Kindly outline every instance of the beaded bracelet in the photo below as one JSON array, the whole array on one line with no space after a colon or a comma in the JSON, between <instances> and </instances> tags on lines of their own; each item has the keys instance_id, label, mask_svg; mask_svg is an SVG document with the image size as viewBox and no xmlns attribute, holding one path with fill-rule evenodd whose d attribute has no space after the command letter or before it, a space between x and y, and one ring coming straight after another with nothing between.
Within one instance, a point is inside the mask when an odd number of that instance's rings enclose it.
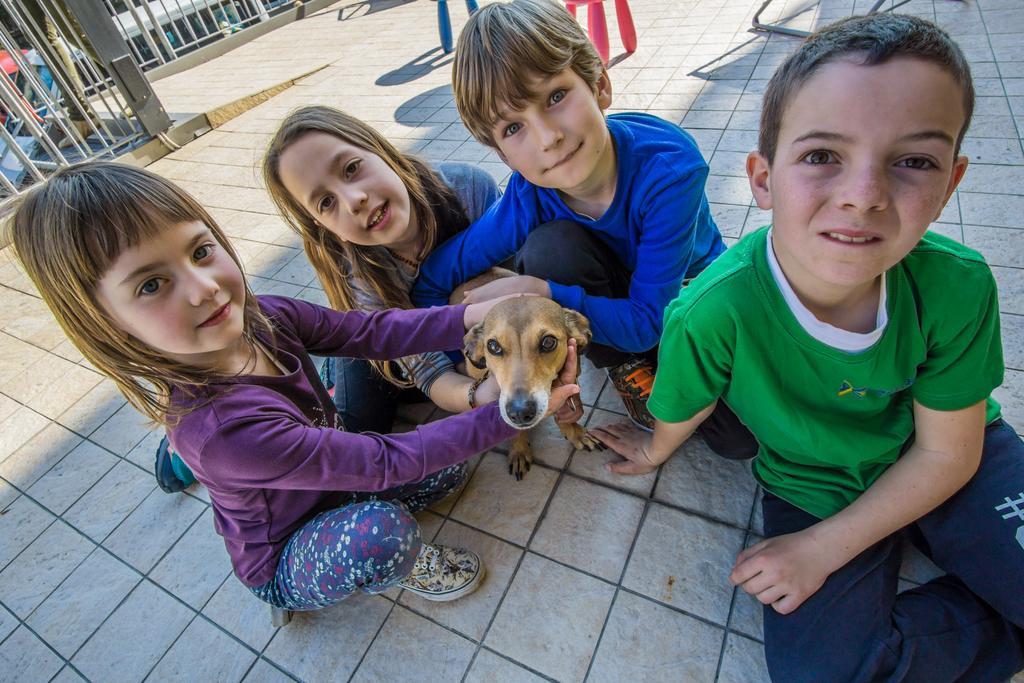
<instances>
[{"instance_id":1,"label":"beaded bracelet","mask_svg":"<svg viewBox=\"0 0 1024 683\"><path fill-rule=\"evenodd\" d=\"M486 379L487 375L481 377L474 380L468 388L467 395L468 404L470 409L474 409L477 407L476 402L476 392L479 387Z\"/></svg>"}]
</instances>

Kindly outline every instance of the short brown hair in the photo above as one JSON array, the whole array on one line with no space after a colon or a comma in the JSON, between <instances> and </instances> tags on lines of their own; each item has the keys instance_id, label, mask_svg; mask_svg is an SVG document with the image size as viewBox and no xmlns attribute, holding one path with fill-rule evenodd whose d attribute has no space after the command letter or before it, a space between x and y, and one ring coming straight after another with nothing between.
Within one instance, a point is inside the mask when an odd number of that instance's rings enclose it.
<instances>
[{"instance_id":1,"label":"short brown hair","mask_svg":"<svg viewBox=\"0 0 1024 683\"><path fill-rule=\"evenodd\" d=\"M570 67L593 89L604 71L602 60L574 17L562 6L548 0L513 0L486 5L472 15L460 34L453 65L453 88L456 105L466 127L477 140L492 147L496 146L491 132L501 104L520 109L535 95L526 85L525 79L530 76L551 77Z\"/></svg>"},{"instance_id":2,"label":"short brown hair","mask_svg":"<svg viewBox=\"0 0 1024 683\"><path fill-rule=\"evenodd\" d=\"M9 227L15 253L64 332L90 363L113 380L132 405L158 424L171 424L178 415L170 404L170 391L176 387L191 395L210 380L210 372L175 361L121 330L100 304L95 294L97 285L121 252L173 225L195 221L203 222L241 270L243 266L223 231L194 198L173 183L149 171L114 162L93 161L64 168L29 191L16 208ZM271 326L246 283L243 332L251 338L257 330L270 334Z\"/></svg>"},{"instance_id":3,"label":"short brown hair","mask_svg":"<svg viewBox=\"0 0 1024 683\"><path fill-rule=\"evenodd\" d=\"M759 151L771 165L775 153L786 107L801 87L821 66L848 57L865 66L877 65L898 57L913 57L936 64L949 73L962 89L965 120L956 141L957 154L972 117L974 105L974 89L968 62L957 44L946 32L929 21L909 15L883 13L845 19L825 27L811 35L776 71L769 82L763 99L759 136Z\"/></svg>"}]
</instances>

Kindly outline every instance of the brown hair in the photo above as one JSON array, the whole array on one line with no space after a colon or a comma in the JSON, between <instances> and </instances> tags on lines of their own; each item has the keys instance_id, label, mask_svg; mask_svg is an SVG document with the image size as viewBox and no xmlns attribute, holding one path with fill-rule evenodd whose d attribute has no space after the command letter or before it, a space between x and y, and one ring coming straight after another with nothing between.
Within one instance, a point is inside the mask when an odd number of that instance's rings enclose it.
<instances>
[{"instance_id":1,"label":"brown hair","mask_svg":"<svg viewBox=\"0 0 1024 683\"><path fill-rule=\"evenodd\" d=\"M962 89L965 120L956 141L957 154L972 117L974 105L974 89L968 62L957 44L946 32L929 21L909 15L883 13L844 19L825 27L808 37L801 45L775 72L768 84L763 101L759 137L759 152L772 164L786 107L801 87L821 66L846 58L864 66L878 65L897 57L912 57L934 63L949 73Z\"/></svg>"},{"instance_id":2,"label":"brown hair","mask_svg":"<svg viewBox=\"0 0 1024 683\"><path fill-rule=\"evenodd\" d=\"M491 130L498 117L498 106L520 109L536 95L526 86L525 79L531 76L551 77L570 67L593 89L604 71L602 60L574 17L562 6L548 0L513 0L485 5L471 16L460 34L453 64L453 87L455 103L466 127L477 140L492 147L496 146Z\"/></svg>"},{"instance_id":3,"label":"brown hair","mask_svg":"<svg viewBox=\"0 0 1024 683\"><path fill-rule=\"evenodd\" d=\"M344 311L358 308L351 282L359 279L388 308L412 308L409 292L402 287L395 273L396 264L384 247L359 245L345 241L317 223L311 214L285 188L280 176L280 159L287 148L303 136L313 132L325 133L378 156L396 173L408 191L413 215L425 237L423 253L429 253L437 243L440 228L459 231L468 225L468 220L457 196L423 161L401 152L379 133L364 122L339 110L324 106L311 106L296 110L286 117L271 140L263 161L263 174L269 194L288 223L302 238L305 251L333 308ZM390 362L371 361L387 380L399 386L410 386L411 382L400 377Z\"/></svg>"},{"instance_id":4,"label":"brown hair","mask_svg":"<svg viewBox=\"0 0 1024 683\"><path fill-rule=\"evenodd\" d=\"M211 372L172 360L120 329L99 303L95 295L97 284L124 249L132 247L171 226L196 220L204 223L241 270L242 264L222 230L196 200L176 185L146 170L118 163L94 161L63 168L28 192L18 205L9 224L15 253L65 333L91 364L111 379L134 407L157 423L169 425L188 410L170 403L171 390L176 387L191 396L208 383ZM255 297L246 284L243 331L250 339L257 331L272 335L271 324L258 307Z\"/></svg>"}]
</instances>

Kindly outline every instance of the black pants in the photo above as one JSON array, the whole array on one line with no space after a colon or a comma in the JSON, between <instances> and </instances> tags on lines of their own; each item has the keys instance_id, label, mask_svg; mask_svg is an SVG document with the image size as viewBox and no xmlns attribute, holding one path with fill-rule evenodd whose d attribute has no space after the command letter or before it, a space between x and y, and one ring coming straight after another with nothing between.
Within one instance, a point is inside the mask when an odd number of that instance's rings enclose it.
<instances>
[{"instance_id":1,"label":"black pants","mask_svg":"<svg viewBox=\"0 0 1024 683\"><path fill-rule=\"evenodd\" d=\"M588 295L616 298L628 298L632 274L613 251L591 231L572 221L560 220L544 224L534 229L516 255L514 268L519 273L563 284L581 286ZM697 430L711 449L721 456L731 459L745 459L754 457L757 452L757 443L753 436L726 404L720 400L715 410ZM657 366L658 345L637 355L605 345L591 343L585 353L597 368L615 367L635 356L642 356Z\"/></svg>"}]
</instances>

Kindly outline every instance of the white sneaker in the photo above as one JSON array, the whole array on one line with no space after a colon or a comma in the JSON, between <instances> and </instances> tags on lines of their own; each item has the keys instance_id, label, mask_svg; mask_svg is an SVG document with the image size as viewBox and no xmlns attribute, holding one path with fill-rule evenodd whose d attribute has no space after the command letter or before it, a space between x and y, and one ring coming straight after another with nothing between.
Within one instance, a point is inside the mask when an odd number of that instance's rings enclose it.
<instances>
[{"instance_id":1,"label":"white sneaker","mask_svg":"<svg viewBox=\"0 0 1024 683\"><path fill-rule=\"evenodd\" d=\"M435 601L451 601L469 594L476 590L486 573L482 561L475 553L462 549L424 543L418 556L411 574L399 582L399 586L426 600Z\"/></svg>"}]
</instances>

